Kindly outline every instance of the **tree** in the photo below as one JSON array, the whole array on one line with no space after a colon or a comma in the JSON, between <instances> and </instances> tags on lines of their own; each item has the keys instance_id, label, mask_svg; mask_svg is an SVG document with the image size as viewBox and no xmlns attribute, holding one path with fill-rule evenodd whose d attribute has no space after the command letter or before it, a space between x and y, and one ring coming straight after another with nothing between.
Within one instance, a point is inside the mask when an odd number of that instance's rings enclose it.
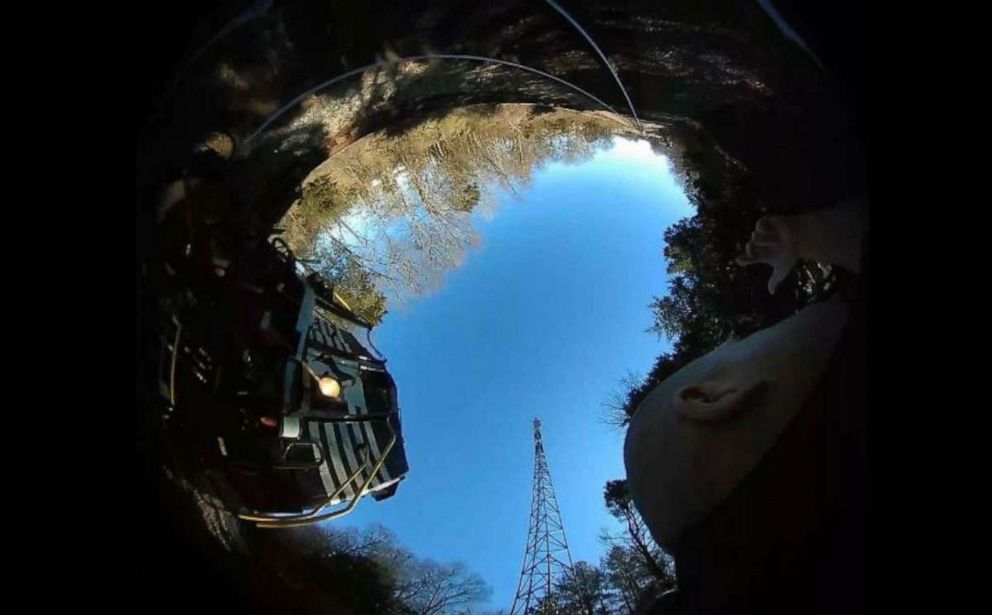
<instances>
[{"instance_id":1,"label":"tree","mask_svg":"<svg viewBox=\"0 0 992 615\"><path fill-rule=\"evenodd\" d=\"M464 612L473 605L486 599L491 590L483 580L460 563L441 563L419 558L399 543L392 532L380 525L372 525L361 531L354 528L336 529L309 527L292 530L275 537L270 532L262 543L267 545L264 559L279 578L283 578L299 591L315 591L360 613L381 613L401 615L431 615Z\"/></svg>"},{"instance_id":2,"label":"tree","mask_svg":"<svg viewBox=\"0 0 992 615\"><path fill-rule=\"evenodd\" d=\"M615 518L626 524L626 540L639 558L642 565L655 579L661 585L673 585L673 577L665 555L653 540L639 514L635 509L625 479L608 481L604 489L604 498L608 512Z\"/></svg>"},{"instance_id":3,"label":"tree","mask_svg":"<svg viewBox=\"0 0 992 615\"><path fill-rule=\"evenodd\" d=\"M397 615L404 612L404 607L395 597L395 585L387 570L372 558L358 550L337 548L342 542L337 535L322 533L318 528L312 527L277 533L264 531L254 533L255 553L252 562L254 578L249 586L259 594L253 598L257 602L260 612L284 612L287 608L295 612L310 613L334 612L344 607L354 612L371 612Z\"/></svg>"},{"instance_id":4,"label":"tree","mask_svg":"<svg viewBox=\"0 0 992 615\"><path fill-rule=\"evenodd\" d=\"M687 195L696 205L696 214L678 221L663 232L664 255L670 277L666 294L653 299L650 305L654 318L650 330L672 342L672 351L660 355L652 369L639 382L629 379L621 384L624 390L615 393L604 404L607 422L621 427L627 425L642 400L660 382L691 361L709 352L729 337L744 337L793 314L803 307L840 287L844 277L837 272L813 263L800 263L773 296L766 291L767 271L760 268L742 268L735 263L755 223L767 210L739 173L710 160L708 166L693 174L686 173ZM721 182L703 181L702 176L721 176Z\"/></svg>"},{"instance_id":5,"label":"tree","mask_svg":"<svg viewBox=\"0 0 992 615\"><path fill-rule=\"evenodd\" d=\"M380 323L386 312L386 299L377 286L374 278L367 269L363 267L359 259L349 253L343 253L335 262L325 264L325 274L335 281L334 290L346 301L353 312L374 326Z\"/></svg>"},{"instance_id":6,"label":"tree","mask_svg":"<svg viewBox=\"0 0 992 615\"><path fill-rule=\"evenodd\" d=\"M317 261L317 268L327 275L358 313L375 325L387 309L387 301L397 301L435 289L447 271L459 266L478 240L470 216L478 208L494 208L499 188L517 196L538 167L553 161L578 163L609 143L613 136L632 129L611 117L561 109L535 115L530 105L479 105L455 109L441 117L426 118L399 131L375 133L362 138L317 168L302 185L299 199L279 223L292 250L304 258Z\"/></svg>"},{"instance_id":7,"label":"tree","mask_svg":"<svg viewBox=\"0 0 992 615\"><path fill-rule=\"evenodd\" d=\"M646 597L655 595L656 583L654 577L645 572L642 562L633 549L614 544L601 559L600 565L606 584L604 600L610 613L634 614Z\"/></svg>"},{"instance_id":8,"label":"tree","mask_svg":"<svg viewBox=\"0 0 992 615\"><path fill-rule=\"evenodd\" d=\"M607 581L601 570L585 561L579 561L574 564L571 575L559 581L556 587L559 607L564 613L583 613L589 615L595 615L608 612L606 601Z\"/></svg>"},{"instance_id":9,"label":"tree","mask_svg":"<svg viewBox=\"0 0 992 615\"><path fill-rule=\"evenodd\" d=\"M603 401L602 406L604 413L603 422L617 428L621 428L629 423L631 416L627 409L632 402L630 398L633 393L641 387L645 380L642 376L633 371L629 371L619 382L618 387L611 391L607 399Z\"/></svg>"},{"instance_id":10,"label":"tree","mask_svg":"<svg viewBox=\"0 0 992 615\"><path fill-rule=\"evenodd\" d=\"M442 564L429 560L411 560L399 571L395 597L414 612L423 615L460 612L473 604L484 601L492 591L479 576L468 571L463 563L454 563Z\"/></svg>"}]
</instances>

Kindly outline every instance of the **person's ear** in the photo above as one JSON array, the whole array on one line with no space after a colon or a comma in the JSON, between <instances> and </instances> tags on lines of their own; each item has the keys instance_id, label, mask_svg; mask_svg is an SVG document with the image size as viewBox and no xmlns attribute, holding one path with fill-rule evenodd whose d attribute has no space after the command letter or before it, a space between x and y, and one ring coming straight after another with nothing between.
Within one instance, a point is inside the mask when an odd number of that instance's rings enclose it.
<instances>
[{"instance_id":1,"label":"person's ear","mask_svg":"<svg viewBox=\"0 0 992 615\"><path fill-rule=\"evenodd\" d=\"M703 422L719 422L741 414L753 406L764 387L765 382L761 381L746 385L723 383L716 381L705 381L700 383L690 384L682 387L675 392L673 402L678 413L692 420Z\"/></svg>"}]
</instances>

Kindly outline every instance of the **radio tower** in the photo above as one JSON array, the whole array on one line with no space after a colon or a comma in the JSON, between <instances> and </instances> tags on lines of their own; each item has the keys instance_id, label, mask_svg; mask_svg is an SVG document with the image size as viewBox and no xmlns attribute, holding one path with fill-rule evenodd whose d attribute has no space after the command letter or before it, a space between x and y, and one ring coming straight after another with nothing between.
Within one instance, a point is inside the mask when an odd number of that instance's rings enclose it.
<instances>
[{"instance_id":1,"label":"radio tower","mask_svg":"<svg viewBox=\"0 0 992 615\"><path fill-rule=\"evenodd\" d=\"M556 583L572 574L572 562L543 446L540 420L535 418L533 424L535 447L535 459L530 523L523 564L516 595L509 615L522 615L558 613L560 608L555 599Z\"/></svg>"}]
</instances>

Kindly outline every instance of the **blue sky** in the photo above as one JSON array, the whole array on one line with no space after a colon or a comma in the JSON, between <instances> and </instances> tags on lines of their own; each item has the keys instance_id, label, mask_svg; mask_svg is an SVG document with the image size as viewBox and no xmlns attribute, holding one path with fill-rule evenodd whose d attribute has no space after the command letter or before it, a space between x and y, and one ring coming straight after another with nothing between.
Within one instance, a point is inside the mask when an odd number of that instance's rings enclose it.
<instances>
[{"instance_id":1,"label":"blue sky","mask_svg":"<svg viewBox=\"0 0 992 615\"><path fill-rule=\"evenodd\" d=\"M418 555L442 561L460 560L482 576L494 589L488 608L509 608L515 592L527 531L533 467L532 418L541 417L547 455L573 559L597 563L604 550L598 538L601 528L619 529L604 509L602 490L606 480L623 477L622 433L602 422L602 403L629 369L644 374L668 343L645 331L652 321L648 303L667 289L662 237L665 227L694 212L671 174L666 159L653 154L646 143L616 139L613 147L576 166L550 164L538 170L518 198L501 191L495 217L473 216L481 243L457 270L448 271L440 289L391 310L373 336L377 346L386 356L398 387L410 472L394 497L383 502L365 501L341 525L384 524Z\"/></svg>"}]
</instances>

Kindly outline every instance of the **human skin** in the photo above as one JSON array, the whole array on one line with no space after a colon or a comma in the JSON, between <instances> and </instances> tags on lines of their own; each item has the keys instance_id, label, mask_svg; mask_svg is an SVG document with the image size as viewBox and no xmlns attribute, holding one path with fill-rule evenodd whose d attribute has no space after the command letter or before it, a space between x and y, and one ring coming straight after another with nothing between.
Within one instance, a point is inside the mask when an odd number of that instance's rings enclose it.
<instances>
[{"instance_id":1,"label":"human skin","mask_svg":"<svg viewBox=\"0 0 992 615\"><path fill-rule=\"evenodd\" d=\"M631 497L657 542L670 549L688 526L703 518L742 481L763 457L802 406L829 363L847 322L848 306L841 302L824 302L808 306L795 315L739 341L730 341L692 362L656 386L636 409L625 440L624 455ZM796 216L772 216L759 221L739 263L746 265L765 262L774 268L768 288L772 292L800 257L835 264L858 273L862 238L868 226L865 209L846 204L835 208Z\"/></svg>"}]
</instances>

